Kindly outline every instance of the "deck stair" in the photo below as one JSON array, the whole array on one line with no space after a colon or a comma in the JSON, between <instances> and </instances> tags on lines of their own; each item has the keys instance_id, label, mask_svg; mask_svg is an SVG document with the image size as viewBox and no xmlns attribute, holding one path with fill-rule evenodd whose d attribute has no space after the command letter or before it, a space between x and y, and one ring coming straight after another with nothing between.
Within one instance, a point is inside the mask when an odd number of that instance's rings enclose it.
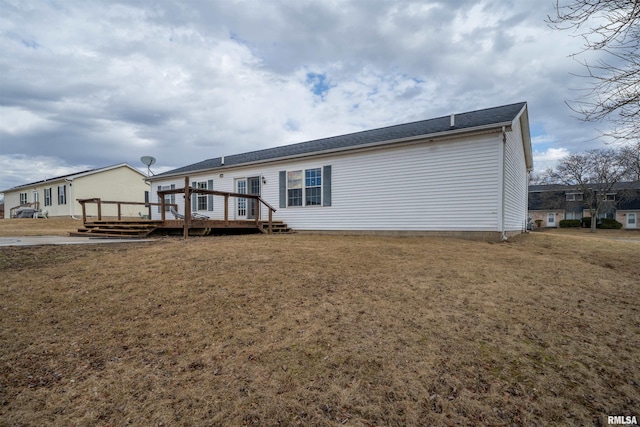
<instances>
[{"instance_id":1,"label":"deck stair","mask_svg":"<svg viewBox=\"0 0 640 427\"><path fill-rule=\"evenodd\" d=\"M273 234L291 234L295 232L292 229L288 227L288 225L282 221L272 221L272 228ZM260 221L261 228L262 233L268 233L268 229L269 225L268 221Z\"/></svg>"},{"instance_id":2,"label":"deck stair","mask_svg":"<svg viewBox=\"0 0 640 427\"><path fill-rule=\"evenodd\" d=\"M77 232L71 232L70 236L79 236L97 238L121 238L126 239L145 238L161 225L163 221L137 220L97 220L95 221L85 222L83 228L79 228Z\"/></svg>"}]
</instances>

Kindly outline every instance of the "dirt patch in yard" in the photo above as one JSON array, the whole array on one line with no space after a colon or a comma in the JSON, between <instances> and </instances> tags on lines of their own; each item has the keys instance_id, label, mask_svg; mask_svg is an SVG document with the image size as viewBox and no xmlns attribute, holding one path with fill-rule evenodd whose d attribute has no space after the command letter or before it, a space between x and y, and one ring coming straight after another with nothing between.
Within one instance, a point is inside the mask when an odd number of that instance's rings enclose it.
<instances>
[{"instance_id":1,"label":"dirt patch in yard","mask_svg":"<svg viewBox=\"0 0 640 427\"><path fill-rule=\"evenodd\" d=\"M640 267L637 243L594 239L586 246L550 233L534 233L500 245L451 239L360 236L242 236L169 239L133 245L12 247L0 249L0 417L6 425L444 425L599 425L606 415L640 415L640 311L638 304Z\"/></svg>"}]
</instances>

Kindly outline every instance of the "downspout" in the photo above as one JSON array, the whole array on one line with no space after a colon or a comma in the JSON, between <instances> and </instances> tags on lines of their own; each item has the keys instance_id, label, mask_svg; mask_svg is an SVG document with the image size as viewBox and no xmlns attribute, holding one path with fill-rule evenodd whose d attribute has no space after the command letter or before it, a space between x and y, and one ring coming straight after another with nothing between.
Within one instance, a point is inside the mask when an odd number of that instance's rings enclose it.
<instances>
[{"instance_id":1,"label":"downspout","mask_svg":"<svg viewBox=\"0 0 640 427\"><path fill-rule=\"evenodd\" d=\"M506 235L505 220L505 185L506 177L505 179L506 171L505 163L506 153L505 154L507 138L506 140L506 130L505 126L502 126L502 141L503 143L501 160L502 158L502 181L501 185L502 187L501 196L502 200L501 207L501 231L502 235L501 237L502 241L507 241L508 239Z\"/></svg>"},{"instance_id":2,"label":"downspout","mask_svg":"<svg viewBox=\"0 0 640 427\"><path fill-rule=\"evenodd\" d=\"M73 197L73 187L72 185L73 179L71 179L65 178L65 181L70 183L69 184L70 191L70 195L69 199L71 200L71 218L75 220L79 220L79 218L76 218L74 215L75 200Z\"/></svg>"}]
</instances>

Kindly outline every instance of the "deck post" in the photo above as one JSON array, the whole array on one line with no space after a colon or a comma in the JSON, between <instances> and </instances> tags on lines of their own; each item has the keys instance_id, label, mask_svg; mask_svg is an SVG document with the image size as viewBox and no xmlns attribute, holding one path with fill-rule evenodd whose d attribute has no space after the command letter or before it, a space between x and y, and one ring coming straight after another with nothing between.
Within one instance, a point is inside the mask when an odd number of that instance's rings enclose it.
<instances>
[{"instance_id":1,"label":"deck post","mask_svg":"<svg viewBox=\"0 0 640 427\"><path fill-rule=\"evenodd\" d=\"M258 198L254 198L253 200L254 205L255 221L256 227L259 227L259 221L261 204Z\"/></svg>"},{"instance_id":2,"label":"deck post","mask_svg":"<svg viewBox=\"0 0 640 427\"><path fill-rule=\"evenodd\" d=\"M83 224L86 224L86 208L85 203L87 203L83 200L81 200L79 201L82 207L82 212Z\"/></svg>"},{"instance_id":3,"label":"deck post","mask_svg":"<svg viewBox=\"0 0 640 427\"><path fill-rule=\"evenodd\" d=\"M271 209L269 207L268 212L268 233L271 234L272 234L272 215L273 213Z\"/></svg>"},{"instance_id":4,"label":"deck post","mask_svg":"<svg viewBox=\"0 0 640 427\"><path fill-rule=\"evenodd\" d=\"M224 197L225 199L224 203L225 203L224 211L224 215L225 225L229 226L229 214L228 210L229 208L229 195L227 194L226 193Z\"/></svg>"},{"instance_id":5,"label":"deck post","mask_svg":"<svg viewBox=\"0 0 640 427\"><path fill-rule=\"evenodd\" d=\"M102 203L100 198L97 199L98 220L102 220L102 218L101 207Z\"/></svg>"},{"instance_id":6,"label":"deck post","mask_svg":"<svg viewBox=\"0 0 640 427\"><path fill-rule=\"evenodd\" d=\"M152 208L150 204L148 206L148 217L150 221L152 218Z\"/></svg>"},{"instance_id":7,"label":"deck post","mask_svg":"<svg viewBox=\"0 0 640 427\"><path fill-rule=\"evenodd\" d=\"M184 204L184 239L188 239L188 232L190 223L191 213L191 197L189 183L189 177L185 175L184 194L185 199Z\"/></svg>"},{"instance_id":8,"label":"deck post","mask_svg":"<svg viewBox=\"0 0 640 427\"><path fill-rule=\"evenodd\" d=\"M121 220L121 203L117 203L118 220Z\"/></svg>"}]
</instances>

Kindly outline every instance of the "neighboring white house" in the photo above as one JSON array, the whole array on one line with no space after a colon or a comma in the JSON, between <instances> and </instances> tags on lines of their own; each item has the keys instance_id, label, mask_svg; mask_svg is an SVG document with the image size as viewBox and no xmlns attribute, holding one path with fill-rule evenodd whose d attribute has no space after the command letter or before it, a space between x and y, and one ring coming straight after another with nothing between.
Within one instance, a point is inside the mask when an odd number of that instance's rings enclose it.
<instances>
[{"instance_id":1,"label":"neighboring white house","mask_svg":"<svg viewBox=\"0 0 640 427\"><path fill-rule=\"evenodd\" d=\"M525 102L481 110L235 155L214 158L150 177L153 195L152 202L158 202L157 190L184 187L184 178L188 177L192 186L220 191L257 194L276 209L273 219L285 221L293 230L335 232L404 232L412 234L427 232L458 234L480 238L499 239L525 230L527 219L527 190L528 174L533 168L527 104ZM207 195L193 196L192 210L214 219L224 219L224 198ZM257 213L251 200L232 197L229 219L267 218L267 208L263 206ZM178 205L178 210L184 210L184 196L167 196L167 201ZM160 218L159 209L154 209L153 218Z\"/></svg>"},{"instance_id":2,"label":"neighboring white house","mask_svg":"<svg viewBox=\"0 0 640 427\"><path fill-rule=\"evenodd\" d=\"M29 205L34 205L43 211L47 211L49 217L73 216L82 217L82 211L77 199L99 198L109 201L124 201L143 202L148 201L150 187L145 181L146 175L125 163L116 165L84 171L18 186L4 191L6 213L4 218L9 218L11 210L20 206ZM122 216L138 217L140 211L143 215L148 211L144 206L122 205ZM106 216L117 216L117 205L103 205L102 214ZM87 214L95 215L96 205L88 205L88 209L93 210Z\"/></svg>"}]
</instances>

